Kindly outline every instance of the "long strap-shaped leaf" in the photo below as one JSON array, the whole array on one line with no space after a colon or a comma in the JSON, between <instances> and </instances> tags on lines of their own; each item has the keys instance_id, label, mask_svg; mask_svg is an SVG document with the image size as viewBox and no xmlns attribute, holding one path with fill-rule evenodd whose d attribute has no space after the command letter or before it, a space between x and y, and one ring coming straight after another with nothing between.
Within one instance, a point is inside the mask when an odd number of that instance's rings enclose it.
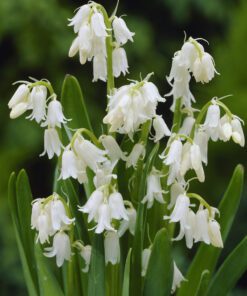
<instances>
[{"instance_id":1,"label":"long strap-shaped leaf","mask_svg":"<svg viewBox=\"0 0 247 296\"><path fill-rule=\"evenodd\" d=\"M91 258L90 267L88 275L89 279L88 286L88 296L104 296L105 294L105 265L104 252L103 235L101 234L102 235L95 234L94 237L92 247L92 251Z\"/></svg>"},{"instance_id":2,"label":"long strap-shaped leaf","mask_svg":"<svg viewBox=\"0 0 247 296\"><path fill-rule=\"evenodd\" d=\"M144 296L153 296L151 295L160 296L166 296L170 295L171 291L173 276L173 263L171 251L171 242L166 229L161 229L156 235L152 249L145 279L144 286Z\"/></svg>"},{"instance_id":3,"label":"long strap-shaped leaf","mask_svg":"<svg viewBox=\"0 0 247 296\"><path fill-rule=\"evenodd\" d=\"M237 281L247 269L247 237L245 237L239 244L231 253L223 263L213 279L206 294L208 296L226 296L235 285Z\"/></svg>"},{"instance_id":4,"label":"long strap-shaped leaf","mask_svg":"<svg viewBox=\"0 0 247 296\"><path fill-rule=\"evenodd\" d=\"M136 295L136 291L142 291L142 282L141 271L142 257L143 243L145 227L144 223L146 206L141 201L145 194L147 176L151 169L153 165L155 159L159 150L159 144L157 143L154 147L150 154L143 171L141 175L138 191L138 197L139 203L137 213L137 218L136 223L135 234L133 244L133 248L131 257L132 261L131 269L130 288L130 295Z\"/></svg>"},{"instance_id":5,"label":"long strap-shaped leaf","mask_svg":"<svg viewBox=\"0 0 247 296\"><path fill-rule=\"evenodd\" d=\"M212 274L216 264L221 251L221 249L206 245L202 243L199 248L186 276L188 282L184 282L179 290L178 295L179 296L195 295L198 288L198 285L200 282L201 275L204 270L208 270ZM232 177L227 189L221 202L220 203L219 208L221 215L219 220L221 227L221 231L224 243L225 242L231 227L238 208L241 196L243 184L243 179L244 171L242 166L238 165L235 169Z\"/></svg>"},{"instance_id":6,"label":"long strap-shaped leaf","mask_svg":"<svg viewBox=\"0 0 247 296\"><path fill-rule=\"evenodd\" d=\"M13 222L13 225L16 237L18 249L19 251L25 279L29 295L35 296L38 295L39 288L37 276L36 272L34 269L35 261L31 254L27 252L27 248L26 250L23 243L23 231L26 231L21 226L20 221L22 218L22 214L20 211L20 218L17 204L16 185L16 177L15 173L12 173L9 180L8 195L10 210ZM28 207L31 205L26 203L25 197L22 201L24 206ZM25 227L30 228L30 219L29 222ZM19 181L20 183L20 178ZM33 246L33 241L32 244Z\"/></svg>"},{"instance_id":7,"label":"long strap-shaped leaf","mask_svg":"<svg viewBox=\"0 0 247 296\"><path fill-rule=\"evenodd\" d=\"M122 291L122 296L129 296L129 289L130 273L130 267L131 257L131 253L132 249L130 248L127 256L124 270L123 284Z\"/></svg>"}]
</instances>

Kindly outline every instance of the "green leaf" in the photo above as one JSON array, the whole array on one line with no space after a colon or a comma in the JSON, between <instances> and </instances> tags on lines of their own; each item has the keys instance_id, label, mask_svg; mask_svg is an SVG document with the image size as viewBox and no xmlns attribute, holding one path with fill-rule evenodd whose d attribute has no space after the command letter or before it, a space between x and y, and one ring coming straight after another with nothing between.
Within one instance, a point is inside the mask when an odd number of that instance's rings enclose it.
<instances>
[{"instance_id":1,"label":"green leaf","mask_svg":"<svg viewBox=\"0 0 247 296\"><path fill-rule=\"evenodd\" d=\"M105 294L105 267L104 250L103 235L101 234L102 235L95 234L94 236L92 248L91 260L90 265L89 272L88 277L89 275L88 292L88 296L104 296Z\"/></svg>"},{"instance_id":2,"label":"green leaf","mask_svg":"<svg viewBox=\"0 0 247 296\"><path fill-rule=\"evenodd\" d=\"M82 128L86 128L90 130L92 130L92 128L86 107L81 89L78 81L74 76L70 75L66 75L63 85L62 90L62 99L61 99L64 110L65 117L72 120L67 123L68 127L73 129Z\"/></svg>"},{"instance_id":3,"label":"green leaf","mask_svg":"<svg viewBox=\"0 0 247 296\"><path fill-rule=\"evenodd\" d=\"M158 296L163 296L170 295L172 286L173 276L173 263L171 251L171 242L166 229L162 229L157 232L152 249L145 279L144 284L144 294L142 295L149 296L153 295Z\"/></svg>"},{"instance_id":4,"label":"green leaf","mask_svg":"<svg viewBox=\"0 0 247 296\"><path fill-rule=\"evenodd\" d=\"M129 289L130 273L130 267L131 257L131 253L132 249L130 248L127 256L124 270L123 286L122 291L122 296L129 296Z\"/></svg>"},{"instance_id":5,"label":"green leaf","mask_svg":"<svg viewBox=\"0 0 247 296\"><path fill-rule=\"evenodd\" d=\"M206 245L207 244L202 243L199 248L186 276L187 282L183 282L178 292L177 296L184 296L191 295L195 295L198 288L198 284L200 281L201 275L204 270L208 270L212 275L219 256L221 252L221 249ZM242 192L244 171L242 166L238 165L235 169L227 189L222 200L221 201L219 206L220 216L219 222L221 226L221 230L223 241L225 242L231 227L238 208Z\"/></svg>"},{"instance_id":6,"label":"green leaf","mask_svg":"<svg viewBox=\"0 0 247 296\"><path fill-rule=\"evenodd\" d=\"M33 251L31 247L26 248L26 242L24 245L24 238L30 239L30 237L27 232L31 232L30 225L30 216L28 223L25 228L23 224L23 216L27 211L21 212L22 207L20 206L20 202L22 202L24 207L31 207L31 205L27 203L26 194L24 193L23 200L19 200L19 208L19 212L18 210L16 188L16 174L12 173L9 180L8 192L8 196L13 225L16 237L17 243L18 248L23 269L24 276L29 295L38 296L38 292L39 288L36 270L35 267L35 259L33 255ZM28 193L29 189L29 185L26 179L25 172L23 170L18 177L18 189L23 186L28 186L28 188L23 188L22 192ZM22 196L19 192L18 197L20 199ZM33 240L31 245L33 247Z\"/></svg>"},{"instance_id":7,"label":"green leaf","mask_svg":"<svg viewBox=\"0 0 247 296\"><path fill-rule=\"evenodd\" d=\"M47 259L43 254L41 249L40 244L35 244L35 256L36 258L38 275L40 288L40 294L38 295L45 296L49 295L56 296L64 296L64 294L53 272L50 267L50 262L48 261L52 259Z\"/></svg>"},{"instance_id":8,"label":"green leaf","mask_svg":"<svg viewBox=\"0 0 247 296\"><path fill-rule=\"evenodd\" d=\"M136 199L139 201L137 213L136 225L134 238L133 243L133 247L131 259L132 260L131 269L130 291L130 295L136 295L136 291L141 291L142 287L142 279L141 274L142 264L142 260L141 255L142 257L143 244L145 229L145 223L146 205L141 202L141 201L145 195L146 189L146 182L148 174L152 167L159 150L159 143L157 143L152 150L148 157L148 158L143 171L143 164L136 170L140 171L140 181L138 185L138 195ZM137 174L138 177L138 171Z\"/></svg>"},{"instance_id":9,"label":"green leaf","mask_svg":"<svg viewBox=\"0 0 247 296\"><path fill-rule=\"evenodd\" d=\"M207 270L206 270L202 272L200 282L197 289L196 296L201 296L205 295L205 292L209 282L210 278L210 272Z\"/></svg>"},{"instance_id":10,"label":"green leaf","mask_svg":"<svg viewBox=\"0 0 247 296\"><path fill-rule=\"evenodd\" d=\"M245 237L239 244L231 253L223 263L213 279L206 294L208 296L223 296L227 295L233 287L234 287L238 280L247 269L247 237Z\"/></svg>"}]
</instances>

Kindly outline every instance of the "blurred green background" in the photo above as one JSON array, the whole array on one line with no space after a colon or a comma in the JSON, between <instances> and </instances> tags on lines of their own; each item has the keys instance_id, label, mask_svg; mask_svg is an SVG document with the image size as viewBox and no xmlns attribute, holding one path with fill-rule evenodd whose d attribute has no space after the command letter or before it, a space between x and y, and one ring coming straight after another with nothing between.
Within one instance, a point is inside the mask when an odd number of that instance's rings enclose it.
<instances>
[{"instance_id":1,"label":"blurred green background","mask_svg":"<svg viewBox=\"0 0 247 296\"><path fill-rule=\"evenodd\" d=\"M43 148L43 131L34 123L21 118L14 121L10 121L7 103L15 89L11 82L29 77L46 78L52 82L57 93L59 95L65 73L74 74L80 81L92 120L97 132L101 130L98 120L104 116L105 102L105 83L92 83L92 65L88 64L82 67L77 58L69 59L67 53L74 36L71 28L67 26L67 19L73 15L73 11L86 1L58 0L0 0L0 93L1 97L0 104L0 179L0 288L0 295L26 295L25 287L7 203L7 183L10 172L25 167L30 177L34 197L41 197L49 194L51 190L53 164L44 157L38 158ZM202 37L210 41L210 46L205 46L215 59L217 69L221 74L207 85L191 84L192 91L197 99L198 107L214 96L234 95L224 101L233 112L247 121L247 59L245 55L247 51L247 1L225 0L152 0L120 0L119 15L127 14L126 20L131 30L136 32L134 43L126 46L130 68L129 78L135 79L150 72L155 72L153 80L159 87L161 94L169 92L169 86L165 79L169 72L173 53L180 48L184 38L184 32L194 37ZM228 143L210 143L209 164L206 170L206 183L197 185L194 189L209 199L211 204L216 206L224 191L235 165L240 162L246 166L246 150L230 142ZM223 259L246 233L247 202L245 189L240 209L222 256ZM193 256L195 250L184 253L178 244L176 251L181 268L184 272L189 261ZM242 277L232 295L247 295L246 278ZM168 97L167 103L158 112L165 114L167 122L171 122L171 115L169 111L171 101ZM108 12L112 12L117 1L99 1L106 6ZM127 78L120 78L117 82L117 86L123 85Z\"/></svg>"}]
</instances>

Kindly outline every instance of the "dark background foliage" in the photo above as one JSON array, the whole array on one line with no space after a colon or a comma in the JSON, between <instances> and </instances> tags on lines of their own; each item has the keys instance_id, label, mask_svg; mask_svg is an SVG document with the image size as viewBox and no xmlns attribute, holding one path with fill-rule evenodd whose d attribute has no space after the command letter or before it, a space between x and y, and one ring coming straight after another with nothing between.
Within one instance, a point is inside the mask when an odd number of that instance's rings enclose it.
<instances>
[{"instance_id":1,"label":"dark background foliage","mask_svg":"<svg viewBox=\"0 0 247 296\"><path fill-rule=\"evenodd\" d=\"M50 79L59 95L64 75L68 73L75 75L81 83L92 120L97 132L101 131L100 120L104 115L106 102L104 83L92 83L92 65L89 63L82 67L76 58L68 60L67 53L74 36L71 27L67 27L67 18L72 16L74 10L86 1L44 0L1 0L0 5L0 95L0 131L1 135L0 148L0 256L1 260L0 271L0 279L1 295L26 295L25 287L7 203L7 183L10 172L25 167L30 177L34 198L48 195L51 189L52 171L54 163L48 161L45 157L39 159L38 155L42 152L43 136L41 129L34 123L21 118L14 121L10 121L7 103L15 89L11 82L30 77ZM210 46L205 45L206 49L214 56L217 69L221 75L217 76L214 81L206 85L196 85L192 82L192 89L197 101L198 107L214 96L234 95L225 101L232 111L246 121L247 93L247 61L246 57L247 47L247 1L233 0L162 0L144 1L122 0L119 5L119 15L127 14L126 20L132 31L136 32L134 44L126 45L130 68L129 79L137 79L141 73L143 77L148 73L154 71L153 81L157 84L162 95L170 90L165 78L169 71L173 53L180 48L186 31L187 36L202 37L210 41ZM210 143L209 164L206 170L206 182L195 186L195 190L208 198L211 204L216 205L223 193L234 167L238 163L246 164L246 150L230 142L228 143ZM229 239L223 252L221 261L246 233L246 193L245 193ZM181 267L184 272L195 251L185 252L177 243L176 252ZM246 295L246 286L242 277L232 295ZM165 107L158 109L165 116L167 121L171 122L170 105L171 101L168 97ZM101 1L110 14L113 10L117 1L108 1ZM117 86L124 84L127 78L121 78L117 82Z\"/></svg>"}]
</instances>

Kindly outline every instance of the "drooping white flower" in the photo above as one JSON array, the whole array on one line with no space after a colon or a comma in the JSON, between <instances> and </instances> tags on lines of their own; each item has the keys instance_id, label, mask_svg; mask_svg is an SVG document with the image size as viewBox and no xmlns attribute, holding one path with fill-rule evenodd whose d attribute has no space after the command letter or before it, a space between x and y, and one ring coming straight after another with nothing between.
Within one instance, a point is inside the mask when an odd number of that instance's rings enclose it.
<instances>
[{"instance_id":1,"label":"drooping white flower","mask_svg":"<svg viewBox=\"0 0 247 296\"><path fill-rule=\"evenodd\" d=\"M182 150L183 146L181 141L178 139L176 139L171 143L168 154L167 155L164 160L164 164L169 165L173 164L174 163L180 164L182 155Z\"/></svg>"},{"instance_id":2,"label":"drooping white flower","mask_svg":"<svg viewBox=\"0 0 247 296\"><path fill-rule=\"evenodd\" d=\"M245 138L243 130L239 119L235 116L231 122L232 130L232 138L234 142L238 144L242 147L244 147L245 143Z\"/></svg>"},{"instance_id":3,"label":"drooping white flower","mask_svg":"<svg viewBox=\"0 0 247 296\"><path fill-rule=\"evenodd\" d=\"M108 135L102 135L99 140L100 140L104 147L108 155L112 161L113 162L120 159L125 160L126 160L126 158L125 154L121 149L117 142L116 141L112 136Z\"/></svg>"},{"instance_id":4,"label":"drooping white flower","mask_svg":"<svg viewBox=\"0 0 247 296\"><path fill-rule=\"evenodd\" d=\"M70 177L77 179L78 176L77 161L75 153L71 150L69 149L65 149L62 155L62 166L61 171L60 178L64 180Z\"/></svg>"},{"instance_id":5,"label":"drooping white flower","mask_svg":"<svg viewBox=\"0 0 247 296\"><path fill-rule=\"evenodd\" d=\"M182 227L187 228L188 226L188 216L190 208L190 199L184 194L180 194L177 198L175 206L170 216L168 217L165 216L164 219L168 219L167 218L172 222L177 223L175 222L180 222L180 225L182 225Z\"/></svg>"},{"instance_id":6,"label":"drooping white flower","mask_svg":"<svg viewBox=\"0 0 247 296\"><path fill-rule=\"evenodd\" d=\"M168 206L169 211L175 204L177 199L177 198L179 195L184 193L184 186L180 183L176 182L174 183L173 183L170 189L170 202Z\"/></svg>"},{"instance_id":7,"label":"drooping white flower","mask_svg":"<svg viewBox=\"0 0 247 296\"><path fill-rule=\"evenodd\" d=\"M195 122L195 118L190 116L187 116L184 120L182 125L179 131L179 134L183 134L189 136L191 132L193 126Z\"/></svg>"},{"instance_id":8,"label":"drooping white flower","mask_svg":"<svg viewBox=\"0 0 247 296\"><path fill-rule=\"evenodd\" d=\"M89 271L89 267L91 258L92 248L90 245L85 245L87 246L81 246L80 250L80 254L82 258L83 258L85 263L85 267L81 270L85 273L87 273Z\"/></svg>"},{"instance_id":9,"label":"drooping white flower","mask_svg":"<svg viewBox=\"0 0 247 296\"><path fill-rule=\"evenodd\" d=\"M62 110L62 106L60 102L58 100L54 99L48 104L47 118L46 121L41 125L44 126L48 126L53 128L57 127L61 128L61 124L63 124L67 122L67 120L64 115Z\"/></svg>"},{"instance_id":10,"label":"drooping white flower","mask_svg":"<svg viewBox=\"0 0 247 296\"><path fill-rule=\"evenodd\" d=\"M38 230L38 217L40 216L43 206L42 208L42 204L44 200L43 198L37 198L39 199L35 199L32 203L32 207L31 220L31 228L34 229Z\"/></svg>"},{"instance_id":11,"label":"drooping white flower","mask_svg":"<svg viewBox=\"0 0 247 296\"><path fill-rule=\"evenodd\" d=\"M38 234L36 242L38 242L38 241L42 244L48 241L49 241L49 236L54 234L51 227L51 222L50 217L47 211L45 210L41 212L41 213L38 217L37 221L37 225L36 229L38 232Z\"/></svg>"},{"instance_id":12,"label":"drooping white flower","mask_svg":"<svg viewBox=\"0 0 247 296\"><path fill-rule=\"evenodd\" d=\"M209 230L208 221L209 216L208 214L208 210L200 207L196 214L195 220L196 219L194 236L195 242L203 241L204 243L209 244L210 244Z\"/></svg>"},{"instance_id":13,"label":"drooping white flower","mask_svg":"<svg viewBox=\"0 0 247 296\"><path fill-rule=\"evenodd\" d=\"M87 167L88 166L91 170L93 170L95 173L98 168L98 165L103 162L107 160L105 156L107 152L98 148L94 144L80 136L81 137L78 136L74 143L74 148L77 154L79 159L83 160L83 161Z\"/></svg>"},{"instance_id":14,"label":"drooping white flower","mask_svg":"<svg viewBox=\"0 0 247 296\"><path fill-rule=\"evenodd\" d=\"M10 100L8 104L8 107L11 109L17 105L17 104L22 103L27 101L30 94L29 88L27 84L21 84L19 86Z\"/></svg>"},{"instance_id":15,"label":"drooping white flower","mask_svg":"<svg viewBox=\"0 0 247 296\"><path fill-rule=\"evenodd\" d=\"M130 31L125 22L122 18L118 17L115 16L113 21L112 24L113 29L115 38L117 42L117 43L122 45L126 43L129 40L133 42L133 38L132 37L136 34L131 32Z\"/></svg>"},{"instance_id":16,"label":"drooping white flower","mask_svg":"<svg viewBox=\"0 0 247 296\"><path fill-rule=\"evenodd\" d=\"M132 166L134 168L136 168L137 163L140 158L145 156L145 148L143 144L142 143L139 143L135 144L131 152L127 158L126 163L126 167L128 168Z\"/></svg>"},{"instance_id":17,"label":"drooping white flower","mask_svg":"<svg viewBox=\"0 0 247 296\"><path fill-rule=\"evenodd\" d=\"M208 224L208 228L210 240L211 244L216 247L223 248L223 243L220 230L220 226L218 222L214 220L210 219Z\"/></svg>"},{"instance_id":18,"label":"drooping white flower","mask_svg":"<svg viewBox=\"0 0 247 296\"><path fill-rule=\"evenodd\" d=\"M114 77L118 77L123 73L124 77L128 71L128 62L126 53L124 48L118 47L113 50L112 57L113 69L113 73Z\"/></svg>"},{"instance_id":19,"label":"drooping white flower","mask_svg":"<svg viewBox=\"0 0 247 296\"><path fill-rule=\"evenodd\" d=\"M174 260L174 264L173 279L172 288L171 292L173 293L177 290L176 289L180 287L182 281L186 281L186 279L185 279L180 271L177 266Z\"/></svg>"},{"instance_id":20,"label":"drooping white flower","mask_svg":"<svg viewBox=\"0 0 247 296\"><path fill-rule=\"evenodd\" d=\"M204 182L205 178L205 176L202 164L202 159L201 155L200 148L197 144L192 144L190 150L191 165L194 170L196 173L197 177L200 182Z\"/></svg>"},{"instance_id":21,"label":"drooping white flower","mask_svg":"<svg viewBox=\"0 0 247 296\"><path fill-rule=\"evenodd\" d=\"M217 72L215 68L214 61L211 55L205 52L204 52L202 56L203 57L198 57L195 61L192 68L192 71L196 81L197 82L207 83L214 78L215 74Z\"/></svg>"},{"instance_id":22,"label":"drooping white flower","mask_svg":"<svg viewBox=\"0 0 247 296\"><path fill-rule=\"evenodd\" d=\"M214 104L210 105L207 111L206 118L203 126L205 130L205 131L208 135L213 141L217 141L219 137L220 133L220 108L217 104L213 103Z\"/></svg>"},{"instance_id":23,"label":"drooping white flower","mask_svg":"<svg viewBox=\"0 0 247 296\"><path fill-rule=\"evenodd\" d=\"M102 191L98 190L95 190L91 195L86 203L83 207L79 207L79 211L83 212L88 214L88 222L91 222L94 218L97 222L99 208L103 201L104 196Z\"/></svg>"},{"instance_id":24,"label":"drooping white flower","mask_svg":"<svg viewBox=\"0 0 247 296\"><path fill-rule=\"evenodd\" d=\"M30 116L27 118L34 119L38 123L45 118L46 112L46 103L47 93L47 89L45 86L39 85L41 86L34 86L32 89L30 96L30 103L32 108L32 112Z\"/></svg>"},{"instance_id":25,"label":"drooping white flower","mask_svg":"<svg viewBox=\"0 0 247 296\"><path fill-rule=\"evenodd\" d=\"M111 224L111 211L110 207L108 203L102 203L99 208L98 211L98 219L97 224L98 222L95 232L96 233L98 234L101 233L105 230L111 231L115 231Z\"/></svg>"},{"instance_id":26,"label":"drooping white flower","mask_svg":"<svg viewBox=\"0 0 247 296\"><path fill-rule=\"evenodd\" d=\"M187 68L188 69L192 69L193 65L195 61L198 56L198 51L195 46L195 45L190 42L191 41L186 41L183 45L181 49L180 56L181 62L182 60L184 65L185 64ZM198 46L203 47L198 43L197 41Z\"/></svg>"},{"instance_id":27,"label":"drooping white flower","mask_svg":"<svg viewBox=\"0 0 247 296\"><path fill-rule=\"evenodd\" d=\"M72 224L75 220L76 219L70 219L67 214L63 202L58 198L56 194L54 194L54 198L53 199L50 203L51 219L52 228L55 230L59 230L64 226Z\"/></svg>"},{"instance_id":28,"label":"drooping white flower","mask_svg":"<svg viewBox=\"0 0 247 296\"><path fill-rule=\"evenodd\" d=\"M131 207L126 209L128 217L128 220L122 220L119 227L118 231L119 237L123 236L126 231L129 230L129 231L133 236L135 232L136 218L137 214L135 208L134 210L133 206Z\"/></svg>"},{"instance_id":29,"label":"drooping white flower","mask_svg":"<svg viewBox=\"0 0 247 296\"><path fill-rule=\"evenodd\" d=\"M162 116L156 115L153 120L153 127L155 131L154 142L158 142L160 140L165 136L170 136L171 134L171 132L167 126Z\"/></svg>"},{"instance_id":30,"label":"drooping white flower","mask_svg":"<svg viewBox=\"0 0 247 296\"><path fill-rule=\"evenodd\" d=\"M162 176L161 172L157 170L153 167L150 174L148 175L147 180L147 193L145 197L143 198L142 203L146 203L147 201L147 208L151 208L153 204L154 200L157 200L158 202L163 204L164 202L163 196L164 190L162 190L160 179Z\"/></svg>"},{"instance_id":31,"label":"drooping white flower","mask_svg":"<svg viewBox=\"0 0 247 296\"><path fill-rule=\"evenodd\" d=\"M194 143L198 145L200 148L202 162L204 162L207 166L208 160L208 142L209 138L207 133L204 131L200 129L197 129L195 132Z\"/></svg>"},{"instance_id":32,"label":"drooping white flower","mask_svg":"<svg viewBox=\"0 0 247 296\"><path fill-rule=\"evenodd\" d=\"M97 37L105 37L107 36L106 27L102 13L101 13L98 11L96 9L91 18L91 26L92 30Z\"/></svg>"},{"instance_id":33,"label":"drooping white flower","mask_svg":"<svg viewBox=\"0 0 247 296\"><path fill-rule=\"evenodd\" d=\"M83 24L88 21L91 10L91 8L90 4L88 4L81 6L77 11L77 12L73 18L68 20L70 20L69 26L73 26L74 28L74 32L77 33L82 25Z\"/></svg>"},{"instance_id":34,"label":"drooping white flower","mask_svg":"<svg viewBox=\"0 0 247 296\"><path fill-rule=\"evenodd\" d=\"M105 264L112 263L110 264L115 265L119 263L120 261L120 250L119 237L117 232L113 231L107 231L105 234L104 241L105 259Z\"/></svg>"},{"instance_id":35,"label":"drooping white flower","mask_svg":"<svg viewBox=\"0 0 247 296\"><path fill-rule=\"evenodd\" d=\"M104 56L105 55L101 53L94 56L93 61L93 73L94 79L93 77L93 82L95 82L99 80L106 81L107 79L107 70L106 57Z\"/></svg>"},{"instance_id":36,"label":"drooping white flower","mask_svg":"<svg viewBox=\"0 0 247 296\"><path fill-rule=\"evenodd\" d=\"M158 102L162 101L164 103L165 99L161 97L158 91L156 86L152 83L147 81L150 75L141 82L132 83L128 85L123 86L115 90L111 96L109 96L108 113L104 118L103 122L110 125L110 132L116 132L124 134L127 134L131 137L136 130L140 127L140 125L153 118L156 114L156 110Z\"/></svg>"},{"instance_id":37,"label":"drooping white flower","mask_svg":"<svg viewBox=\"0 0 247 296\"><path fill-rule=\"evenodd\" d=\"M26 102L23 102L19 103L12 108L10 113L10 117L11 119L15 119L22 115L23 114L28 110L29 104Z\"/></svg>"},{"instance_id":38,"label":"drooping white flower","mask_svg":"<svg viewBox=\"0 0 247 296\"><path fill-rule=\"evenodd\" d=\"M62 144L59 137L58 133L55 128L47 128L44 133L44 152L40 155L42 156L46 154L47 153L49 159L53 158L54 154L55 154L58 156L60 156Z\"/></svg>"},{"instance_id":39,"label":"drooping white flower","mask_svg":"<svg viewBox=\"0 0 247 296\"><path fill-rule=\"evenodd\" d=\"M115 192L109 195L109 204L111 212L111 217L114 219L121 220L119 219L129 220L127 212L124 206L124 204L122 196L119 192Z\"/></svg>"},{"instance_id":40,"label":"drooping white flower","mask_svg":"<svg viewBox=\"0 0 247 296\"><path fill-rule=\"evenodd\" d=\"M143 250L142 253L142 270L141 274L143 278L146 274L147 270L150 257L151 253L151 249L149 248L147 248Z\"/></svg>"},{"instance_id":41,"label":"drooping white flower","mask_svg":"<svg viewBox=\"0 0 247 296\"><path fill-rule=\"evenodd\" d=\"M96 171L93 180L93 182L96 188L99 188L103 186L108 185L111 183L112 179L117 179L117 175L115 174L113 174L113 170L117 162L118 161L113 162L109 161L106 161L102 163Z\"/></svg>"},{"instance_id":42,"label":"drooping white flower","mask_svg":"<svg viewBox=\"0 0 247 296\"><path fill-rule=\"evenodd\" d=\"M49 247L45 248L45 253L43 254L47 257L52 257L56 256L56 263L58 267L61 267L63 265L64 261L65 260L69 261L71 257L71 248L69 236L65 233L61 231L61 232L56 233L53 239L53 243L52 247Z\"/></svg>"}]
</instances>

